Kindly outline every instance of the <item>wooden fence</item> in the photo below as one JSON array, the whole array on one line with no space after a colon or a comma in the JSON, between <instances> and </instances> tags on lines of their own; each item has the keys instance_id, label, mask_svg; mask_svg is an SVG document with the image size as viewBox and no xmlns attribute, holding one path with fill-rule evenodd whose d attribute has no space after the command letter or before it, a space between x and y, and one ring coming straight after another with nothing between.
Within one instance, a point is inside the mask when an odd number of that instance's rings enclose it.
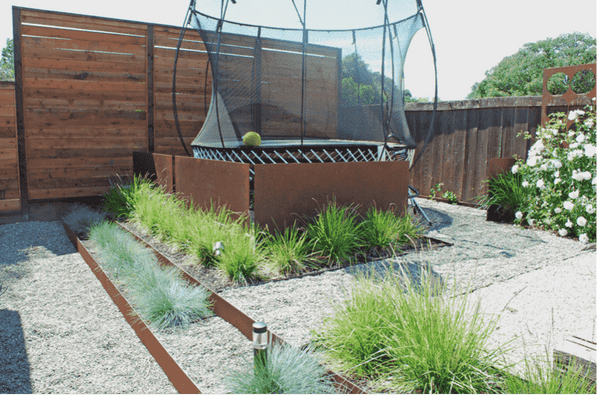
<instances>
[{"instance_id":1,"label":"wooden fence","mask_svg":"<svg viewBox=\"0 0 600 396\"><path fill-rule=\"evenodd\" d=\"M174 56L180 31L177 27L13 7L13 23L15 42L15 84L0 84L0 210L16 210L33 200L100 195L107 191L118 175L132 175L132 152L143 151L173 155L184 155L175 127L171 96ZM541 97L503 98L440 103L436 118L435 133L425 152L411 172L410 183L426 196L437 183L443 183L442 191L452 190L462 202L483 194L488 160L499 157L526 156L529 143L516 135L523 130L534 132L541 119ZM210 103L212 80L205 46L197 32L187 29L178 61L177 76L178 114L184 139L188 149L204 123ZM308 64L330 84L313 84L315 90L308 92L309 99L321 110L311 122L315 132L334 136L338 118L325 108L337 108L341 62L339 49L315 47L314 52L320 54L318 63ZM406 107L407 120L419 146L417 153L423 145L432 114L431 104L409 103ZM280 61L281 66L265 70L260 80L298 86L298 65ZM289 43L269 39L262 42L267 57L296 50ZM264 129L274 129L274 123L281 123L277 109L261 108ZM265 97L279 103L288 90L275 90L264 87ZM239 44L240 51L248 50Z\"/></svg>"},{"instance_id":2,"label":"wooden fence","mask_svg":"<svg viewBox=\"0 0 600 396\"><path fill-rule=\"evenodd\" d=\"M18 165L16 126L15 92L14 83L10 82L0 82L0 211L20 210L20 195Z\"/></svg>"}]
</instances>

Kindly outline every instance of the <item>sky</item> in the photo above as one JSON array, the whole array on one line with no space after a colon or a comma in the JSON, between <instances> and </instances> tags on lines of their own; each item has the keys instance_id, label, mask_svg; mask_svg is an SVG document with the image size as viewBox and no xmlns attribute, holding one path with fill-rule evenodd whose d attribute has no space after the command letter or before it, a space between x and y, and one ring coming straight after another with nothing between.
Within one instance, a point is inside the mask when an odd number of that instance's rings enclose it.
<instances>
[{"instance_id":1,"label":"sky","mask_svg":"<svg viewBox=\"0 0 600 396\"><path fill-rule=\"evenodd\" d=\"M485 72L495 66L505 57L514 54L525 44L574 32L589 33L592 37L597 38L597 8L595 0L505 0L500 2L479 0L422 0L429 24L436 52L438 75L438 97L442 100L463 100L469 94L473 85L485 78ZM12 5L16 6L153 23L182 26L190 0L149 1L145 0L105 0L92 2L67 0L0 0L0 46L4 47L6 39L12 38ZM340 5L338 0L317 0L318 7L312 7L310 0L307 7L307 24L314 28L332 28L360 27L368 19L369 1L375 8L376 0L345 0ZM227 13L227 18L238 22L276 26L299 26L297 13L291 0L237 0L237 4L230 4ZM411 91L413 97L434 98L434 72L431 51L425 30L421 29L412 40L405 62L405 88ZM212 14L219 12L221 2L217 0L197 0L197 9ZM242 1L255 7L252 11L242 11ZM295 0L299 12L303 14L303 0ZM390 10L395 10L396 0L389 0Z\"/></svg>"}]
</instances>

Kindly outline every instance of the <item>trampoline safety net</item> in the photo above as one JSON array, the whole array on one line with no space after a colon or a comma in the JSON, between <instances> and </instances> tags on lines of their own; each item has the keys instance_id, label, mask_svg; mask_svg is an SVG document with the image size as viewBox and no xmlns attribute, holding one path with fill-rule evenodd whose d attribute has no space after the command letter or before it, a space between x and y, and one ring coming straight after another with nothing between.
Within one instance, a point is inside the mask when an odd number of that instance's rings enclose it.
<instances>
[{"instance_id":1,"label":"trampoline safety net","mask_svg":"<svg viewBox=\"0 0 600 396\"><path fill-rule=\"evenodd\" d=\"M361 22L358 26L329 30L310 28L311 15L328 18L323 13L324 1L277 1L294 11L297 27L271 27L234 22L227 19L228 13L260 13L261 1L238 0L234 2L225 0L220 2L219 15L210 15L196 9L195 1L190 5L188 23L201 35L211 67L212 95L206 119L192 145L195 157L253 163L382 160L399 154L405 160L416 146L408 127L404 113L403 88L403 68L410 42L418 30L426 26L426 20L420 0L376 0L356 2L357 6L349 11L345 1L330 0L326 10L335 10L337 2L341 13L356 13L353 17ZM243 135L253 130L261 136L261 146L251 148L243 145ZM340 15L331 14L329 20L337 20Z\"/></svg>"}]
</instances>

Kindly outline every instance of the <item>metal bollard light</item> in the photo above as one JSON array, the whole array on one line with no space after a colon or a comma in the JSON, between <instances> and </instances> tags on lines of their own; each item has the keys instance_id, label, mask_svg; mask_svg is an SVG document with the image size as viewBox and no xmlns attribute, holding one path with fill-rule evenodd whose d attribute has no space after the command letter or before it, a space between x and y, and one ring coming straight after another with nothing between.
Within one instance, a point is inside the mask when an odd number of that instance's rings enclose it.
<instances>
[{"instance_id":1,"label":"metal bollard light","mask_svg":"<svg viewBox=\"0 0 600 396\"><path fill-rule=\"evenodd\" d=\"M254 322L253 325L253 331L252 335L254 355L254 367L255 371L258 367L265 367L267 362L267 348L268 344L267 329L267 325L262 322Z\"/></svg>"}]
</instances>

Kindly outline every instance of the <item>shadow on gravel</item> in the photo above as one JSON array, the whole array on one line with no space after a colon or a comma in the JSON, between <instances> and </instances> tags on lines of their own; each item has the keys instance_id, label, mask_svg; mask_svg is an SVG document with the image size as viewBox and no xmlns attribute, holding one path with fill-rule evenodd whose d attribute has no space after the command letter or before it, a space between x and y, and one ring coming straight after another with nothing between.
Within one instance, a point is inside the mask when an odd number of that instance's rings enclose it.
<instances>
[{"instance_id":1,"label":"shadow on gravel","mask_svg":"<svg viewBox=\"0 0 600 396\"><path fill-rule=\"evenodd\" d=\"M444 228L449 227L453 224L453 218L450 216L442 212L428 208L422 208L428 219L432 222L431 226L427 225L427 221L423 218L421 213L417 211L421 224L425 227L430 231L438 231Z\"/></svg>"},{"instance_id":2,"label":"shadow on gravel","mask_svg":"<svg viewBox=\"0 0 600 396\"><path fill-rule=\"evenodd\" d=\"M375 280L384 278L387 272L391 272L398 276L399 280L405 277L410 277L412 284L418 287L422 286L422 278L425 272L429 272L432 282L438 283L443 283L444 281L441 274L433 270L433 268L425 266L420 261L403 261L399 263L395 261L391 262L386 260L380 262L365 264L344 268L344 271L349 274L354 276L367 275L371 277Z\"/></svg>"},{"instance_id":3,"label":"shadow on gravel","mask_svg":"<svg viewBox=\"0 0 600 396\"><path fill-rule=\"evenodd\" d=\"M32 392L30 377L30 366L26 350L22 325L20 316L18 312L6 309L0 309L0 394L31 394Z\"/></svg>"}]
</instances>

